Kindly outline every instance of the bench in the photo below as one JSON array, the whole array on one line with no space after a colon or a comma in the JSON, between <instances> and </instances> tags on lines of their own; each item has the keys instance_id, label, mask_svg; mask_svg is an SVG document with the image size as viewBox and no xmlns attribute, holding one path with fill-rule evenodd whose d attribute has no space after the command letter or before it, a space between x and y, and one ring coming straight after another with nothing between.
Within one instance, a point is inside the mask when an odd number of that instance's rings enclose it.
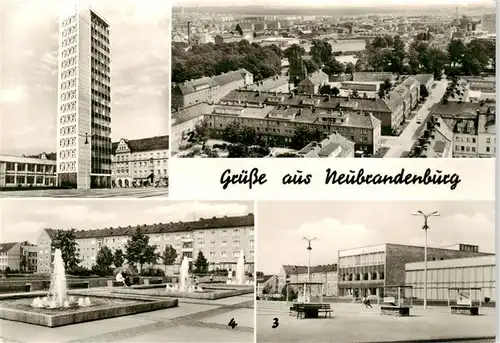
<instances>
[{"instance_id":1,"label":"bench","mask_svg":"<svg viewBox=\"0 0 500 343\"><path fill-rule=\"evenodd\" d=\"M479 308L476 306L462 306L459 305L455 306L451 306L451 314L464 315L479 315Z\"/></svg>"},{"instance_id":2,"label":"bench","mask_svg":"<svg viewBox=\"0 0 500 343\"><path fill-rule=\"evenodd\" d=\"M107 280L107 286L111 288L113 287L117 287L124 286L124 283L121 281L111 280Z\"/></svg>"},{"instance_id":3,"label":"bench","mask_svg":"<svg viewBox=\"0 0 500 343\"><path fill-rule=\"evenodd\" d=\"M72 289L89 288L89 281L76 281L71 282L68 282L68 289Z\"/></svg>"},{"instance_id":4,"label":"bench","mask_svg":"<svg viewBox=\"0 0 500 343\"><path fill-rule=\"evenodd\" d=\"M388 315L401 317L406 316L410 316L410 308L408 307L387 306L386 306L381 306L381 315Z\"/></svg>"},{"instance_id":5,"label":"bench","mask_svg":"<svg viewBox=\"0 0 500 343\"><path fill-rule=\"evenodd\" d=\"M322 304L320 309L318 309L318 312L323 312L325 313L325 317L326 319L327 315L331 318L331 313L334 311L331 308L330 304Z\"/></svg>"},{"instance_id":6,"label":"bench","mask_svg":"<svg viewBox=\"0 0 500 343\"><path fill-rule=\"evenodd\" d=\"M143 279L143 284L146 285L162 284L163 283L163 279L161 278L145 278L147 279Z\"/></svg>"}]
</instances>

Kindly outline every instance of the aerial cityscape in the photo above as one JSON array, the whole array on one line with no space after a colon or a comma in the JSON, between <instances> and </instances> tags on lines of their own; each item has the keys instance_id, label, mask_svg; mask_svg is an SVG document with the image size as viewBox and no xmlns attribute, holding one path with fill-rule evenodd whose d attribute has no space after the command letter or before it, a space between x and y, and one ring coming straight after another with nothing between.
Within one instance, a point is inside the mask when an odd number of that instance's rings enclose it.
<instances>
[{"instance_id":1,"label":"aerial cityscape","mask_svg":"<svg viewBox=\"0 0 500 343\"><path fill-rule=\"evenodd\" d=\"M2 309L0 313L1 341L30 342L117 342L122 341L145 342L254 342L254 215L252 202L180 202L160 200L140 201L81 200L72 202L57 199L35 200L22 199L14 202L1 201L3 231L0 246L0 301Z\"/></svg>"},{"instance_id":2,"label":"aerial cityscape","mask_svg":"<svg viewBox=\"0 0 500 343\"><path fill-rule=\"evenodd\" d=\"M179 5L172 9L171 153L173 157L400 157L439 158L464 157L495 157L495 53L496 21L494 4L482 3L473 5L405 7L401 6L338 8L321 8L313 2L310 9L306 6L229 6L210 7Z\"/></svg>"},{"instance_id":3,"label":"aerial cityscape","mask_svg":"<svg viewBox=\"0 0 500 343\"><path fill-rule=\"evenodd\" d=\"M495 202L358 202L257 202L257 209L257 322L257 342L444 342L449 341L494 342L496 317L495 311L497 291L495 280ZM272 325L276 317L281 325L275 329ZM276 248L276 241L284 242Z\"/></svg>"},{"instance_id":4,"label":"aerial cityscape","mask_svg":"<svg viewBox=\"0 0 500 343\"><path fill-rule=\"evenodd\" d=\"M57 1L42 10L41 17L22 27L29 42L26 47L19 46L15 38L21 16L31 14L39 9L35 2L11 2L2 9L10 19L3 25L10 34L5 46L12 46L12 53L5 57L3 64L7 71L2 77L3 84L2 133L3 141L0 162L0 188L3 196L28 197L47 196L51 197L68 196L97 197L120 196L125 197L164 196L168 194L168 160L169 156L168 121L168 91L162 80L169 75L168 49L157 49L145 54L130 53L131 49L151 44L150 34L169 36L169 8L159 8L154 16L131 0L119 5L138 13L131 22L126 12L117 11L117 2L103 4L91 1L99 10L81 2L65 1L60 7ZM136 33L134 40L124 41L125 34L134 29ZM36 40L41 40L47 44L42 48ZM45 29L41 32L37 32L41 25ZM147 25L143 20L152 20ZM16 58L22 54L21 62ZM34 69L32 74L25 72Z\"/></svg>"}]
</instances>

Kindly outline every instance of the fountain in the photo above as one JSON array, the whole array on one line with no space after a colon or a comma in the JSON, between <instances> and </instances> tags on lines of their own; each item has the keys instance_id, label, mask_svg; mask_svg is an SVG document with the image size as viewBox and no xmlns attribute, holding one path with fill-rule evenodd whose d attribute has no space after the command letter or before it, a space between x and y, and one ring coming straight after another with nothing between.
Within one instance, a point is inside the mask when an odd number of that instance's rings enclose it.
<instances>
[{"instance_id":1,"label":"fountain","mask_svg":"<svg viewBox=\"0 0 500 343\"><path fill-rule=\"evenodd\" d=\"M156 300L138 297L122 297L114 295L91 294L69 291L65 273L64 263L60 249L56 249L54 255L53 266L50 285L48 293L43 291L19 294L8 294L0 295L0 318L10 320L45 326L52 327L121 316L145 312L178 306L178 299L172 299Z\"/></svg>"},{"instance_id":2,"label":"fountain","mask_svg":"<svg viewBox=\"0 0 500 343\"><path fill-rule=\"evenodd\" d=\"M242 249L239 256L236 267L236 284L242 285L245 284L245 257L244 252Z\"/></svg>"},{"instance_id":3,"label":"fountain","mask_svg":"<svg viewBox=\"0 0 500 343\"><path fill-rule=\"evenodd\" d=\"M186 291L186 287L188 283L189 273L189 263L188 258L184 255L181 265L180 269L180 273L179 290L182 292Z\"/></svg>"}]
</instances>

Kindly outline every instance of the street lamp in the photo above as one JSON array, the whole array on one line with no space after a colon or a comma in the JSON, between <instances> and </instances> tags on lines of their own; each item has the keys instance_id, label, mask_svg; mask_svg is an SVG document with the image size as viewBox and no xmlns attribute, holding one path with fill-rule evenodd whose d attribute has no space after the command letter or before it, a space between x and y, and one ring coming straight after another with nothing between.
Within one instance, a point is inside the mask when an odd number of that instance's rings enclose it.
<instances>
[{"instance_id":1,"label":"street lamp","mask_svg":"<svg viewBox=\"0 0 500 343\"><path fill-rule=\"evenodd\" d=\"M424 309L427 309L427 230L431 228L428 225L428 218L431 217L435 216L439 216L439 212L435 211L426 214L422 211L418 209L417 213L412 213L412 215L425 217L424 218L424 224L422 228L425 232L425 237L424 258L424 295L423 299L424 303Z\"/></svg>"},{"instance_id":2,"label":"street lamp","mask_svg":"<svg viewBox=\"0 0 500 343\"><path fill-rule=\"evenodd\" d=\"M311 241L318 239L315 237L310 239L305 237L303 237L303 240L307 240L308 242L308 246L307 248L309 257L308 266L308 280L310 283L310 270L311 252L312 248L311 245Z\"/></svg>"}]
</instances>

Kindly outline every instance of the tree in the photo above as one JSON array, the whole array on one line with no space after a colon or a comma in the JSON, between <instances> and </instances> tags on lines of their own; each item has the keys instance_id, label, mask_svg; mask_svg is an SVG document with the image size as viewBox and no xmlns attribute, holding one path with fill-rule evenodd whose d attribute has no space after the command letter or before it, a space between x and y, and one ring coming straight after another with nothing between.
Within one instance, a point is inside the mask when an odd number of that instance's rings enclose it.
<instances>
[{"instance_id":1,"label":"tree","mask_svg":"<svg viewBox=\"0 0 500 343\"><path fill-rule=\"evenodd\" d=\"M466 48L464 43L462 40L458 39L453 39L449 44L447 48L448 58L451 66L453 67L457 65L458 64L462 64L463 58L466 52Z\"/></svg>"},{"instance_id":2,"label":"tree","mask_svg":"<svg viewBox=\"0 0 500 343\"><path fill-rule=\"evenodd\" d=\"M124 254L122 250L118 248L118 249L115 250L113 257L113 263L116 268L118 268L122 266L124 262L125 256L124 258Z\"/></svg>"},{"instance_id":3,"label":"tree","mask_svg":"<svg viewBox=\"0 0 500 343\"><path fill-rule=\"evenodd\" d=\"M240 135L241 131L241 126L242 126L239 122L235 121L232 121L227 125L222 134L222 139L230 143L237 143L240 141L241 137Z\"/></svg>"},{"instance_id":4,"label":"tree","mask_svg":"<svg viewBox=\"0 0 500 343\"><path fill-rule=\"evenodd\" d=\"M195 272L198 273L207 273L208 271L208 262L204 255L202 251L200 250L198 253L196 261L194 262L195 268Z\"/></svg>"},{"instance_id":5,"label":"tree","mask_svg":"<svg viewBox=\"0 0 500 343\"><path fill-rule=\"evenodd\" d=\"M284 50L283 55L284 57L288 59L289 63L291 64L293 60L298 59L302 56L307 54L304 48L297 44L294 44Z\"/></svg>"},{"instance_id":6,"label":"tree","mask_svg":"<svg viewBox=\"0 0 500 343\"><path fill-rule=\"evenodd\" d=\"M304 126L300 126L295 130L291 139L290 146L292 149L299 150L303 148L308 144L313 141L319 141L321 138L321 133L316 129L308 128Z\"/></svg>"},{"instance_id":7,"label":"tree","mask_svg":"<svg viewBox=\"0 0 500 343\"><path fill-rule=\"evenodd\" d=\"M170 245L166 245L161 257L163 265L165 266L165 272L166 270L166 266L171 265L173 265L178 255L178 254L174 247Z\"/></svg>"},{"instance_id":8,"label":"tree","mask_svg":"<svg viewBox=\"0 0 500 343\"><path fill-rule=\"evenodd\" d=\"M323 70L326 74L331 75L335 75L340 74L345 72L345 68L343 64L338 61L333 57L330 61L326 62L324 68L323 66Z\"/></svg>"},{"instance_id":9,"label":"tree","mask_svg":"<svg viewBox=\"0 0 500 343\"><path fill-rule=\"evenodd\" d=\"M321 40L313 39L312 41L312 45L310 50L310 54L315 62L320 66L326 64L332 60L333 56L332 48L330 44L325 40Z\"/></svg>"},{"instance_id":10,"label":"tree","mask_svg":"<svg viewBox=\"0 0 500 343\"><path fill-rule=\"evenodd\" d=\"M62 259L63 259L66 271L70 273L77 267L80 262L79 258L79 254L77 250L78 244L76 241L74 233L76 230L73 229L69 230L59 230L52 241L51 246L52 250L59 249L61 250Z\"/></svg>"},{"instance_id":11,"label":"tree","mask_svg":"<svg viewBox=\"0 0 500 343\"><path fill-rule=\"evenodd\" d=\"M331 88L329 84L326 84L322 86L319 89L319 93L323 95L327 95L331 94Z\"/></svg>"},{"instance_id":12,"label":"tree","mask_svg":"<svg viewBox=\"0 0 500 343\"><path fill-rule=\"evenodd\" d=\"M154 264L157 260L158 256L156 252L156 245L149 245L149 239L151 238L143 233L140 227L138 227L133 235L128 240L125 246L125 255L128 263L133 265L138 264L139 273L145 263L149 263Z\"/></svg>"},{"instance_id":13,"label":"tree","mask_svg":"<svg viewBox=\"0 0 500 343\"><path fill-rule=\"evenodd\" d=\"M351 62L349 62L345 64L345 71L343 71L347 74L352 74L355 70L355 65Z\"/></svg>"},{"instance_id":14,"label":"tree","mask_svg":"<svg viewBox=\"0 0 500 343\"><path fill-rule=\"evenodd\" d=\"M202 150L205 146L206 142L209 138L209 130L208 123L205 119L201 122L196 124L194 128L195 134L195 138L197 141L202 143Z\"/></svg>"},{"instance_id":15,"label":"tree","mask_svg":"<svg viewBox=\"0 0 500 343\"><path fill-rule=\"evenodd\" d=\"M98 252L96 258L96 263L93 267L92 270L95 272L99 275L109 275L111 271L111 267L113 263L114 260L112 251L107 246L103 246Z\"/></svg>"}]
</instances>

